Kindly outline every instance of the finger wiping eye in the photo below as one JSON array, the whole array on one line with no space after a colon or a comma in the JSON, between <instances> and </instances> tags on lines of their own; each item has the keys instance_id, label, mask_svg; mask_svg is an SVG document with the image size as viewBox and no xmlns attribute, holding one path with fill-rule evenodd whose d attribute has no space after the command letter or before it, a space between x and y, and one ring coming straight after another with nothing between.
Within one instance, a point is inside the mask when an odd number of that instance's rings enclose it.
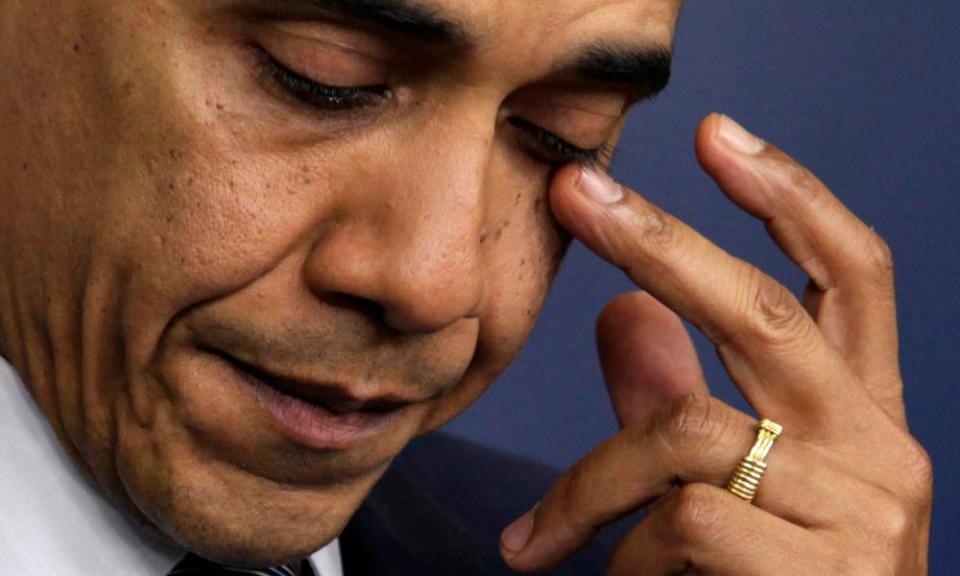
<instances>
[{"instance_id":1,"label":"finger wiping eye","mask_svg":"<svg viewBox=\"0 0 960 576\"><path fill-rule=\"evenodd\" d=\"M720 349L734 382L758 411L773 414L786 414L787 425L813 433L828 423L842 423L850 402L864 402L864 390L846 385L856 380L837 351L828 345L812 319L787 289L756 268L722 250L694 230L635 193L625 192L622 199L606 204L594 200L594 194L579 191L579 187L596 185L597 181L578 178L578 173L559 173L551 195L555 215L561 223L598 255L623 269L636 284L703 331Z\"/></svg>"}]
</instances>

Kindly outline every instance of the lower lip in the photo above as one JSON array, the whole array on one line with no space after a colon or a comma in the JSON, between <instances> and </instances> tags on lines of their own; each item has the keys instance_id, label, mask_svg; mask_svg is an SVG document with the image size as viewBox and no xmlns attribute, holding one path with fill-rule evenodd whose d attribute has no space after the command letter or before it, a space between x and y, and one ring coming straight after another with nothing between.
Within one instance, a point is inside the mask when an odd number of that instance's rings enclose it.
<instances>
[{"instance_id":1,"label":"lower lip","mask_svg":"<svg viewBox=\"0 0 960 576\"><path fill-rule=\"evenodd\" d=\"M294 441L314 449L325 450L344 450L364 440L377 435L403 412L404 407L388 412L367 412L361 411L338 414L319 406L281 392L234 364L227 362L244 386L248 388L261 406L271 415L274 421L284 434Z\"/></svg>"}]
</instances>

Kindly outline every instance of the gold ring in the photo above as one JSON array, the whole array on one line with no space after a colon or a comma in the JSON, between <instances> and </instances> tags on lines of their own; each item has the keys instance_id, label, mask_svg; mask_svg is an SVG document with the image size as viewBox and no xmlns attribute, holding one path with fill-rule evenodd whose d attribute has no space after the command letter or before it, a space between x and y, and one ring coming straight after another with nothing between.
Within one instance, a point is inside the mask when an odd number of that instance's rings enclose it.
<instances>
[{"instance_id":1,"label":"gold ring","mask_svg":"<svg viewBox=\"0 0 960 576\"><path fill-rule=\"evenodd\" d=\"M726 485L726 489L747 502L752 502L755 496L761 479L767 466L765 459L777 438L783 431L782 426L768 419L763 419L760 423L757 430L757 438L748 455L742 459Z\"/></svg>"}]
</instances>

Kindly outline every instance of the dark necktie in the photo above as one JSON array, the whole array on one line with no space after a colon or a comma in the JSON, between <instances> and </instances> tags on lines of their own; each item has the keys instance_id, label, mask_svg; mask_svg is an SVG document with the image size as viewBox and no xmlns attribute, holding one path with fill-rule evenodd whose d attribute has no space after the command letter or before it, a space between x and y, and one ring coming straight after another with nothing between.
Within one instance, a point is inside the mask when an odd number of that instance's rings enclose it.
<instances>
[{"instance_id":1,"label":"dark necktie","mask_svg":"<svg viewBox=\"0 0 960 576\"><path fill-rule=\"evenodd\" d=\"M254 569L233 567L216 564L190 553L169 572L168 576L236 576L240 575L257 576L317 576L307 560L292 564L258 569Z\"/></svg>"}]
</instances>

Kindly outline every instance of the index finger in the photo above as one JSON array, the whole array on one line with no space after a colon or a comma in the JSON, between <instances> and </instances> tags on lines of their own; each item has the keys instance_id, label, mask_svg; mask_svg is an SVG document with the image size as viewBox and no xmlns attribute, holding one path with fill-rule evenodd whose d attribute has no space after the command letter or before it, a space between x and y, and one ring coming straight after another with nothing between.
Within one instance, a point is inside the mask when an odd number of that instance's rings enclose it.
<instances>
[{"instance_id":1,"label":"index finger","mask_svg":"<svg viewBox=\"0 0 960 576\"><path fill-rule=\"evenodd\" d=\"M852 405L867 406L874 404L841 356L827 343L814 322L790 291L750 264L732 256L677 219L601 173L574 165L558 172L550 194L554 215L568 230L600 256L624 270L632 280L703 331L717 347L733 380L758 412L775 418L796 432L818 435L845 428L826 425L844 422Z\"/></svg>"}]
</instances>

